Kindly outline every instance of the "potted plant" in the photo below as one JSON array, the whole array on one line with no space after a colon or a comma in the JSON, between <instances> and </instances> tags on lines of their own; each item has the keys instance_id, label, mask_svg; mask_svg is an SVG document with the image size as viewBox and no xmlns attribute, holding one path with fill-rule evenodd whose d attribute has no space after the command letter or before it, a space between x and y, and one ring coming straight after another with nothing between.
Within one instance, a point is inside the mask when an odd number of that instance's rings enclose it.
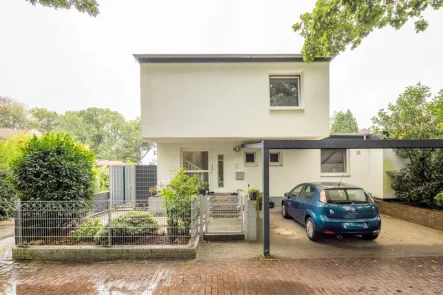
<instances>
[{"instance_id":1,"label":"potted plant","mask_svg":"<svg viewBox=\"0 0 443 295\"><path fill-rule=\"evenodd\" d=\"M255 188L251 188L250 190L249 188L249 199L252 200L257 200L257 198L260 192L259 190Z\"/></svg>"},{"instance_id":2,"label":"potted plant","mask_svg":"<svg viewBox=\"0 0 443 295\"><path fill-rule=\"evenodd\" d=\"M198 194L201 195L206 195L206 194L209 190L209 186L208 182L205 182L201 181L200 183L199 181L198 188Z\"/></svg>"},{"instance_id":3,"label":"potted plant","mask_svg":"<svg viewBox=\"0 0 443 295\"><path fill-rule=\"evenodd\" d=\"M149 191L152 197L157 197L158 195L157 190L157 186L153 186L149 188Z\"/></svg>"}]
</instances>

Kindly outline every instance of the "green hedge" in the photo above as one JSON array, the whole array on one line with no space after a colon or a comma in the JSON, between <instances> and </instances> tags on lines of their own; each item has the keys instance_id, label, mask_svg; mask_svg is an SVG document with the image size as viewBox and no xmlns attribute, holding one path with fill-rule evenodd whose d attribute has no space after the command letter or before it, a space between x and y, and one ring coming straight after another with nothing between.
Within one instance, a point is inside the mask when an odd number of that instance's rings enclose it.
<instances>
[{"instance_id":1,"label":"green hedge","mask_svg":"<svg viewBox=\"0 0 443 295\"><path fill-rule=\"evenodd\" d=\"M95 162L95 157L93 153L81 144L75 141L67 134L47 133L40 137L35 136L23 147L22 152L14 161L12 165L13 173L13 181L19 197L24 201L38 200L45 201L59 201L92 200L94 196L95 178L94 168Z\"/></svg>"}]
</instances>

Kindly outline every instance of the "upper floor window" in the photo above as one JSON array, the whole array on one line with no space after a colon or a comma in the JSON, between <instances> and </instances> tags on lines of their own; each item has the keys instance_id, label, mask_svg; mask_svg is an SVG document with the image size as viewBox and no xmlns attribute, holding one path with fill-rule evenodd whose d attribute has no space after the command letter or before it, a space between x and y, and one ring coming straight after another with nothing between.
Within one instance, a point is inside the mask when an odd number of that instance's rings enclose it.
<instances>
[{"instance_id":1,"label":"upper floor window","mask_svg":"<svg viewBox=\"0 0 443 295\"><path fill-rule=\"evenodd\" d=\"M287 76L283 75L279 76L275 75L271 75L269 79L270 79L270 107L296 107L300 106L300 75L289 75Z\"/></svg>"},{"instance_id":2,"label":"upper floor window","mask_svg":"<svg viewBox=\"0 0 443 295\"><path fill-rule=\"evenodd\" d=\"M346 149L322 149L321 152L321 172L324 173L346 173L347 168L346 161Z\"/></svg>"}]
</instances>

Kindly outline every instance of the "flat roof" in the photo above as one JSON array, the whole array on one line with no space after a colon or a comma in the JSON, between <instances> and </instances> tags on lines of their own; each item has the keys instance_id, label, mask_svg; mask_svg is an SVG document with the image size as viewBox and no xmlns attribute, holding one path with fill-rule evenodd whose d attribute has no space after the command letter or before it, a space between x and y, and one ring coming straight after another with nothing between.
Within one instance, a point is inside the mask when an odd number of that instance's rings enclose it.
<instances>
[{"instance_id":1,"label":"flat roof","mask_svg":"<svg viewBox=\"0 0 443 295\"><path fill-rule=\"evenodd\" d=\"M256 62L303 62L303 56L300 54L133 54L134 58L140 63L215 63ZM334 58L329 56L328 58L316 58L313 62L329 62Z\"/></svg>"}]
</instances>

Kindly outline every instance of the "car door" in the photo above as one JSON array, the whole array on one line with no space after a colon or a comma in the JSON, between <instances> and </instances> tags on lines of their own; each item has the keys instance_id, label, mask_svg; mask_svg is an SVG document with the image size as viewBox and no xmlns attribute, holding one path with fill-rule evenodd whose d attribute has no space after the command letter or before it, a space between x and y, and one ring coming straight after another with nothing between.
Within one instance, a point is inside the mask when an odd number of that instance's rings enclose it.
<instances>
[{"instance_id":1,"label":"car door","mask_svg":"<svg viewBox=\"0 0 443 295\"><path fill-rule=\"evenodd\" d=\"M297 218L300 222L304 224L305 220L306 212L308 210L314 196L316 190L314 185L306 185L301 194L299 199L298 211Z\"/></svg>"},{"instance_id":2,"label":"car door","mask_svg":"<svg viewBox=\"0 0 443 295\"><path fill-rule=\"evenodd\" d=\"M287 202L288 206L287 211L290 216L295 219L296 219L296 213L298 209L299 203L299 198L304 187L304 185L302 184L297 186L290 192Z\"/></svg>"}]
</instances>

